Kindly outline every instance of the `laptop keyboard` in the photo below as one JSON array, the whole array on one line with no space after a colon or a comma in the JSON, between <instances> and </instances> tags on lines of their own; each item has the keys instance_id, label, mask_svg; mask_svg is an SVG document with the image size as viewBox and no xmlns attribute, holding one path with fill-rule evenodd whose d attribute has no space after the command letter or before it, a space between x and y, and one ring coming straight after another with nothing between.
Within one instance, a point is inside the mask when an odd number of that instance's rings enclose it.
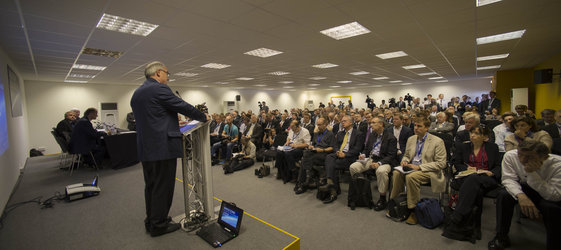
<instances>
[{"instance_id":1,"label":"laptop keyboard","mask_svg":"<svg viewBox=\"0 0 561 250\"><path fill-rule=\"evenodd\" d=\"M206 239L213 238L214 238L219 242L224 242L233 237L218 224L214 223L205 227L198 232L199 236Z\"/></svg>"}]
</instances>

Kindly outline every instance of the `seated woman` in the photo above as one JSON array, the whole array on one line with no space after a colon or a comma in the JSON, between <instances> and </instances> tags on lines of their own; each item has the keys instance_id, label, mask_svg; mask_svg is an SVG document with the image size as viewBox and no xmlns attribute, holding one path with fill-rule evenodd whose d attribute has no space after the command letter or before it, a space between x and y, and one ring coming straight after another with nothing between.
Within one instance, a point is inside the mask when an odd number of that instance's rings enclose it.
<instances>
[{"instance_id":1,"label":"seated woman","mask_svg":"<svg viewBox=\"0 0 561 250\"><path fill-rule=\"evenodd\" d=\"M501 166L498 147L495 143L489 142L490 129L480 126L475 126L470 129L470 142L458 144L460 148L456 148L455 163L455 168L459 171L471 170L476 172L470 175L455 179L451 186L458 191L459 188L459 199L455 210L450 217L450 223L445 226L443 235L448 238L450 231L460 231L474 224L468 225L468 221L471 217L475 226L473 231L473 235L466 235L472 240L477 239L481 239L481 211L483 198L484 194L495 189L499 186L501 178Z\"/></svg>"},{"instance_id":2,"label":"seated woman","mask_svg":"<svg viewBox=\"0 0 561 250\"><path fill-rule=\"evenodd\" d=\"M450 135L452 136L452 132L455 128L454 124L448 121L449 117L445 112L439 112L436 117L436 121L431 123L431 125L429 129L429 132L434 133L434 132L451 134Z\"/></svg>"},{"instance_id":3,"label":"seated woman","mask_svg":"<svg viewBox=\"0 0 561 250\"><path fill-rule=\"evenodd\" d=\"M513 134L507 135L504 140L505 148L506 153L511 150L516 149L519 143L528 138L543 142L550 150L552 146L553 142L552 137L545 131L541 130L539 131L538 127L534 119L526 116L519 116L513 120L510 124L510 131L514 131Z\"/></svg>"},{"instance_id":4,"label":"seated woman","mask_svg":"<svg viewBox=\"0 0 561 250\"><path fill-rule=\"evenodd\" d=\"M224 166L224 174L229 174L246 168L253 165L255 161L256 155L256 146L251 142L250 138L245 137L241 139L242 150L238 156L234 157L229 164Z\"/></svg>"}]
</instances>

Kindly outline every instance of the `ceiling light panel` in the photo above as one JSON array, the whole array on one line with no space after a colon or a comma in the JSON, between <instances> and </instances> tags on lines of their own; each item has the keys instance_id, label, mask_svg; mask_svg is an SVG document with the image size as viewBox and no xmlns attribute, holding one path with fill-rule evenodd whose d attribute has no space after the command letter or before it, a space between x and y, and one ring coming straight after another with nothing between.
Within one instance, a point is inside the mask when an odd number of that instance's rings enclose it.
<instances>
[{"instance_id":1,"label":"ceiling light panel","mask_svg":"<svg viewBox=\"0 0 561 250\"><path fill-rule=\"evenodd\" d=\"M252 80L255 78L245 77L240 77L235 79L239 80L248 81L248 80Z\"/></svg>"},{"instance_id":2,"label":"ceiling light panel","mask_svg":"<svg viewBox=\"0 0 561 250\"><path fill-rule=\"evenodd\" d=\"M277 71L276 72L272 72L268 73L268 74L280 76L290 74L289 72Z\"/></svg>"},{"instance_id":3,"label":"ceiling light panel","mask_svg":"<svg viewBox=\"0 0 561 250\"><path fill-rule=\"evenodd\" d=\"M441 83L444 82L448 82L448 80L437 80L439 81L434 81L437 82Z\"/></svg>"},{"instance_id":4,"label":"ceiling light panel","mask_svg":"<svg viewBox=\"0 0 561 250\"><path fill-rule=\"evenodd\" d=\"M98 23L96 27L102 29L104 29L124 33L136 35L147 36L154 30L160 25L158 25L149 23L123 17L111 15L104 13L102 17Z\"/></svg>"},{"instance_id":5,"label":"ceiling light panel","mask_svg":"<svg viewBox=\"0 0 561 250\"><path fill-rule=\"evenodd\" d=\"M444 77L438 76L440 77L434 77L429 78L427 79L431 80L444 79L442 78Z\"/></svg>"},{"instance_id":6,"label":"ceiling light panel","mask_svg":"<svg viewBox=\"0 0 561 250\"><path fill-rule=\"evenodd\" d=\"M321 64L314 65L311 67L319 68L323 68L321 69L328 68L337 67L338 65L330 63L325 63Z\"/></svg>"},{"instance_id":7,"label":"ceiling light panel","mask_svg":"<svg viewBox=\"0 0 561 250\"><path fill-rule=\"evenodd\" d=\"M521 38L525 32L527 30L523 29L525 30L521 30L510 32L494 35L483 37L477 38L476 41L478 45L486 44L491 43Z\"/></svg>"},{"instance_id":8,"label":"ceiling light panel","mask_svg":"<svg viewBox=\"0 0 561 250\"><path fill-rule=\"evenodd\" d=\"M102 71L106 69L106 67L102 66L89 65L79 64L74 64L72 68L75 69L93 70L98 71Z\"/></svg>"},{"instance_id":9,"label":"ceiling light panel","mask_svg":"<svg viewBox=\"0 0 561 250\"><path fill-rule=\"evenodd\" d=\"M417 75L421 76L425 76L438 74L435 72L426 72L424 73L420 73Z\"/></svg>"},{"instance_id":10,"label":"ceiling light panel","mask_svg":"<svg viewBox=\"0 0 561 250\"><path fill-rule=\"evenodd\" d=\"M322 80L327 78L325 77L312 77L308 79L317 80Z\"/></svg>"},{"instance_id":11,"label":"ceiling light panel","mask_svg":"<svg viewBox=\"0 0 561 250\"><path fill-rule=\"evenodd\" d=\"M290 84L295 82L293 81L280 81L279 83L286 84Z\"/></svg>"},{"instance_id":12,"label":"ceiling light panel","mask_svg":"<svg viewBox=\"0 0 561 250\"><path fill-rule=\"evenodd\" d=\"M265 87L268 85L262 84L257 84L253 86L260 87Z\"/></svg>"},{"instance_id":13,"label":"ceiling light panel","mask_svg":"<svg viewBox=\"0 0 561 250\"><path fill-rule=\"evenodd\" d=\"M382 59L387 59L396 58L406 56L408 55L405 52L401 51L395 51L397 52L392 52L380 54L377 54L376 56Z\"/></svg>"},{"instance_id":14,"label":"ceiling light panel","mask_svg":"<svg viewBox=\"0 0 561 250\"><path fill-rule=\"evenodd\" d=\"M423 64L418 64L416 65L412 65L404 66L401 68L408 69L414 69L427 67Z\"/></svg>"},{"instance_id":15,"label":"ceiling light panel","mask_svg":"<svg viewBox=\"0 0 561 250\"><path fill-rule=\"evenodd\" d=\"M308 84L308 86L319 86L321 84Z\"/></svg>"},{"instance_id":16,"label":"ceiling light panel","mask_svg":"<svg viewBox=\"0 0 561 250\"><path fill-rule=\"evenodd\" d=\"M69 77L74 78L90 78L90 79L95 77L95 75L79 74L70 74Z\"/></svg>"},{"instance_id":17,"label":"ceiling light panel","mask_svg":"<svg viewBox=\"0 0 561 250\"><path fill-rule=\"evenodd\" d=\"M364 75L369 74L369 72L361 71L357 72L353 72L349 74L353 75Z\"/></svg>"},{"instance_id":18,"label":"ceiling light panel","mask_svg":"<svg viewBox=\"0 0 561 250\"><path fill-rule=\"evenodd\" d=\"M334 39L339 40L364 34L372 32L361 25L357 22L351 22L353 23L346 24L339 26L320 31L320 33L321 33Z\"/></svg>"},{"instance_id":19,"label":"ceiling light panel","mask_svg":"<svg viewBox=\"0 0 561 250\"><path fill-rule=\"evenodd\" d=\"M115 58L119 58L123 53L124 52L112 51L101 49L89 48L85 48L82 50L82 54L89 55L99 56Z\"/></svg>"},{"instance_id":20,"label":"ceiling light panel","mask_svg":"<svg viewBox=\"0 0 561 250\"><path fill-rule=\"evenodd\" d=\"M231 66L232 65L223 64L213 63L210 63L200 66L206 68L219 69L223 69Z\"/></svg>"},{"instance_id":21,"label":"ceiling light panel","mask_svg":"<svg viewBox=\"0 0 561 250\"><path fill-rule=\"evenodd\" d=\"M338 88L342 86L340 86L334 85L336 86L329 86L332 88Z\"/></svg>"},{"instance_id":22,"label":"ceiling light panel","mask_svg":"<svg viewBox=\"0 0 561 250\"><path fill-rule=\"evenodd\" d=\"M377 77L372 79L376 80L385 80L390 78L388 77Z\"/></svg>"},{"instance_id":23,"label":"ceiling light panel","mask_svg":"<svg viewBox=\"0 0 561 250\"><path fill-rule=\"evenodd\" d=\"M87 81L79 80L64 80L64 82L71 83L87 83Z\"/></svg>"},{"instance_id":24,"label":"ceiling light panel","mask_svg":"<svg viewBox=\"0 0 561 250\"><path fill-rule=\"evenodd\" d=\"M497 69L501 67L501 65L493 65L491 66L477 67L477 70L484 70L493 69Z\"/></svg>"},{"instance_id":25,"label":"ceiling light panel","mask_svg":"<svg viewBox=\"0 0 561 250\"><path fill-rule=\"evenodd\" d=\"M173 74L177 76L188 77L193 77L198 75L198 73L181 72L180 72L178 73Z\"/></svg>"},{"instance_id":26,"label":"ceiling light panel","mask_svg":"<svg viewBox=\"0 0 561 250\"><path fill-rule=\"evenodd\" d=\"M285 86L282 88L288 89L295 88L292 86Z\"/></svg>"},{"instance_id":27,"label":"ceiling light panel","mask_svg":"<svg viewBox=\"0 0 561 250\"><path fill-rule=\"evenodd\" d=\"M342 81L337 81L337 83L344 83L342 84L347 83L349 83L353 82L349 80L344 80Z\"/></svg>"},{"instance_id":28,"label":"ceiling light panel","mask_svg":"<svg viewBox=\"0 0 561 250\"><path fill-rule=\"evenodd\" d=\"M502 1L503 0L476 0L476 7L479 7L490 4Z\"/></svg>"},{"instance_id":29,"label":"ceiling light panel","mask_svg":"<svg viewBox=\"0 0 561 250\"><path fill-rule=\"evenodd\" d=\"M501 59L505 58L509 56L508 52L507 54L502 54L489 56L477 57L477 61L484 61L497 59Z\"/></svg>"},{"instance_id":30,"label":"ceiling light panel","mask_svg":"<svg viewBox=\"0 0 561 250\"><path fill-rule=\"evenodd\" d=\"M395 81L390 81L390 83L400 83L403 81L399 80L393 80Z\"/></svg>"},{"instance_id":31,"label":"ceiling light panel","mask_svg":"<svg viewBox=\"0 0 561 250\"><path fill-rule=\"evenodd\" d=\"M284 53L283 52L270 49L266 48L260 48L250 51L246 52L243 54L264 58L280 54Z\"/></svg>"},{"instance_id":32,"label":"ceiling light panel","mask_svg":"<svg viewBox=\"0 0 561 250\"><path fill-rule=\"evenodd\" d=\"M411 85L413 83L403 83L399 85L407 86L405 85Z\"/></svg>"}]
</instances>

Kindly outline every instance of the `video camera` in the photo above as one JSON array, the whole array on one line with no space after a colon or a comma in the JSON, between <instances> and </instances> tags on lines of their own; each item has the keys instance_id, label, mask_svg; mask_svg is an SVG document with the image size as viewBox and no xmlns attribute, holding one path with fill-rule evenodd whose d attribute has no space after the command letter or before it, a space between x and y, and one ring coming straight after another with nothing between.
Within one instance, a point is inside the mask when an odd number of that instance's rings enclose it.
<instances>
[{"instance_id":1,"label":"video camera","mask_svg":"<svg viewBox=\"0 0 561 250\"><path fill-rule=\"evenodd\" d=\"M413 102L413 98L408 92L407 95L404 96L404 101L405 99L408 103L409 105L412 100Z\"/></svg>"},{"instance_id":2,"label":"video camera","mask_svg":"<svg viewBox=\"0 0 561 250\"><path fill-rule=\"evenodd\" d=\"M196 105L195 104L195 108L204 113L208 113L208 109L206 105L206 102L204 102L204 103Z\"/></svg>"}]
</instances>

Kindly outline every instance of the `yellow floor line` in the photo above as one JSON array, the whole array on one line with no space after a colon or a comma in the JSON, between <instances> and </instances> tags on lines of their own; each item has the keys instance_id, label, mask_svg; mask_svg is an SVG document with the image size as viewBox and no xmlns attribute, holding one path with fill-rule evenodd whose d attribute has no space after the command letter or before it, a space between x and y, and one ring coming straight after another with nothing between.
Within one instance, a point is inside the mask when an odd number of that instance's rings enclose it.
<instances>
[{"instance_id":1,"label":"yellow floor line","mask_svg":"<svg viewBox=\"0 0 561 250\"><path fill-rule=\"evenodd\" d=\"M295 240L285 247L284 246L283 250L296 249L300 249L300 238L289 233L265 221L259 218L244 211L244 215L245 214L260 222L273 228L295 239ZM222 200L218 198L213 196L214 199L220 202L222 202ZM183 180L176 178L176 180L183 183ZM187 185L191 186L190 184Z\"/></svg>"}]
</instances>

